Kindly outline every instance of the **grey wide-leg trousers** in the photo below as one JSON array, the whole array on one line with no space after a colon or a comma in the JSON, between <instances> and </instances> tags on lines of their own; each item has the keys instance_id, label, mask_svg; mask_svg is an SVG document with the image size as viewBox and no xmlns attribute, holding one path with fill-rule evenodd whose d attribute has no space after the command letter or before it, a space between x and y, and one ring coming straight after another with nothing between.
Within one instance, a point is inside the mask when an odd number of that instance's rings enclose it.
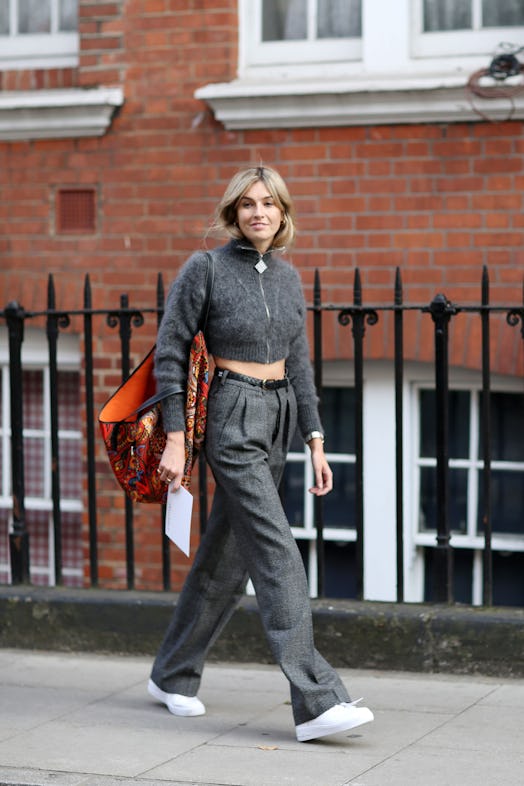
<instances>
[{"instance_id":1,"label":"grey wide-leg trousers","mask_svg":"<svg viewBox=\"0 0 524 786\"><path fill-rule=\"evenodd\" d=\"M337 703L351 700L336 672L314 648L311 610L303 562L282 507L278 492L290 440L296 426L296 402L292 387L267 390L227 378L214 378L210 391L206 440L206 456L216 481L216 490L208 524L152 669L151 678L163 691L192 696L198 691L207 652L231 616L243 592L249 575L253 583L264 629L273 655L289 681L294 720L297 725L316 717Z\"/></svg>"}]
</instances>

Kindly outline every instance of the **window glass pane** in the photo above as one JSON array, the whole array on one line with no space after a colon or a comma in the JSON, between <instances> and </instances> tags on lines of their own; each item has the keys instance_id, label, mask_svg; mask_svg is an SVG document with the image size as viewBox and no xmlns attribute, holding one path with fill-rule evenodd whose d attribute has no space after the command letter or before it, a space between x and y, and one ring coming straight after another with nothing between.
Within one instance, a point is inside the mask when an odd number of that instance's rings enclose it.
<instances>
[{"instance_id":1,"label":"window glass pane","mask_svg":"<svg viewBox=\"0 0 524 786\"><path fill-rule=\"evenodd\" d=\"M469 454L469 417L470 395L469 391L450 391L449 398L449 458L467 458ZM434 390L420 390L420 457L436 457L436 396Z\"/></svg>"},{"instance_id":2,"label":"window glass pane","mask_svg":"<svg viewBox=\"0 0 524 786\"><path fill-rule=\"evenodd\" d=\"M40 438L29 438L25 437L23 442L24 456L24 468L25 490L26 496L41 497L44 495L44 476L45 464L44 460L45 456L44 451L45 451L44 440Z\"/></svg>"},{"instance_id":3,"label":"window glass pane","mask_svg":"<svg viewBox=\"0 0 524 786\"><path fill-rule=\"evenodd\" d=\"M262 41L303 40L307 39L307 0L263 0Z\"/></svg>"},{"instance_id":4,"label":"window glass pane","mask_svg":"<svg viewBox=\"0 0 524 786\"><path fill-rule=\"evenodd\" d=\"M83 583L82 578L82 544L81 521L81 515L76 513L62 513L61 519L62 529L62 561L64 570L63 581L64 585L81 587ZM66 569L75 570L79 575L68 575Z\"/></svg>"},{"instance_id":5,"label":"window glass pane","mask_svg":"<svg viewBox=\"0 0 524 786\"><path fill-rule=\"evenodd\" d=\"M23 371L23 423L24 429L43 429L44 425L43 400L43 378L42 371Z\"/></svg>"},{"instance_id":6,"label":"window glass pane","mask_svg":"<svg viewBox=\"0 0 524 786\"><path fill-rule=\"evenodd\" d=\"M19 0L19 11L18 32L26 34L51 33L51 0Z\"/></svg>"},{"instance_id":7,"label":"window glass pane","mask_svg":"<svg viewBox=\"0 0 524 786\"><path fill-rule=\"evenodd\" d=\"M482 5L482 21L483 27L514 26L524 26L524 0L483 0Z\"/></svg>"},{"instance_id":8,"label":"window glass pane","mask_svg":"<svg viewBox=\"0 0 524 786\"><path fill-rule=\"evenodd\" d=\"M347 453L354 454L355 448L354 414L355 402L355 393L354 388L326 388L322 389L322 420L326 435L326 451L331 452Z\"/></svg>"},{"instance_id":9,"label":"window glass pane","mask_svg":"<svg viewBox=\"0 0 524 786\"><path fill-rule=\"evenodd\" d=\"M79 372L70 372L60 371L58 374L58 398L59 426L60 430L79 430L80 426L80 402L79 397L80 387Z\"/></svg>"},{"instance_id":10,"label":"window glass pane","mask_svg":"<svg viewBox=\"0 0 524 786\"><path fill-rule=\"evenodd\" d=\"M5 35L9 34L9 0L0 0L0 35Z\"/></svg>"},{"instance_id":11,"label":"window glass pane","mask_svg":"<svg viewBox=\"0 0 524 786\"><path fill-rule=\"evenodd\" d=\"M461 603L472 604L473 556L473 551L466 549L453 549L452 588L453 596L456 602ZM426 548L424 551L425 576L424 587L424 602L434 602L436 598L435 587L435 548Z\"/></svg>"},{"instance_id":12,"label":"window glass pane","mask_svg":"<svg viewBox=\"0 0 524 786\"><path fill-rule=\"evenodd\" d=\"M515 393L491 393L491 460L510 461L524 461L524 395ZM479 458L482 458L483 446L482 430L480 421L479 426L480 437L479 444ZM479 412L479 419L482 418L482 396L481 396Z\"/></svg>"},{"instance_id":13,"label":"window glass pane","mask_svg":"<svg viewBox=\"0 0 524 786\"><path fill-rule=\"evenodd\" d=\"M423 5L423 32L434 32L449 31L465 29L471 29L472 25L471 4L471 0L424 0Z\"/></svg>"},{"instance_id":14,"label":"window glass pane","mask_svg":"<svg viewBox=\"0 0 524 786\"><path fill-rule=\"evenodd\" d=\"M62 498L77 499L81 499L82 473L80 446L78 440L68 440L60 439L59 444L60 482L60 493Z\"/></svg>"},{"instance_id":15,"label":"window glass pane","mask_svg":"<svg viewBox=\"0 0 524 786\"><path fill-rule=\"evenodd\" d=\"M318 0L317 38L361 37L361 0Z\"/></svg>"},{"instance_id":16,"label":"window glass pane","mask_svg":"<svg viewBox=\"0 0 524 786\"><path fill-rule=\"evenodd\" d=\"M309 540L297 540L296 542L303 562L305 571L309 581Z\"/></svg>"},{"instance_id":17,"label":"window glass pane","mask_svg":"<svg viewBox=\"0 0 524 786\"><path fill-rule=\"evenodd\" d=\"M355 464L341 464L332 462L331 467L333 474L333 490L324 497L324 526L338 528L355 528L355 522L354 518L356 485L355 480Z\"/></svg>"},{"instance_id":18,"label":"window glass pane","mask_svg":"<svg viewBox=\"0 0 524 786\"><path fill-rule=\"evenodd\" d=\"M280 489L281 498L286 515L291 526L304 527L304 462L291 462L287 461Z\"/></svg>"},{"instance_id":19,"label":"window glass pane","mask_svg":"<svg viewBox=\"0 0 524 786\"><path fill-rule=\"evenodd\" d=\"M450 529L454 532L465 533L467 528L467 470L454 469L449 471L449 515ZM422 467L420 473L420 502L419 531L436 530L437 526L436 471L435 467Z\"/></svg>"},{"instance_id":20,"label":"window glass pane","mask_svg":"<svg viewBox=\"0 0 524 786\"><path fill-rule=\"evenodd\" d=\"M326 435L326 451L330 452L355 454L355 437L354 418L355 396L354 388L322 388L322 420ZM297 428L289 451L294 452L302 452L305 445Z\"/></svg>"},{"instance_id":21,"label":"window glass pane","mask_svg":"<svg viewBox=\"0 0 524 786\"><path fill-rule=\"evenodd\" d=\"M48 557L49 513L45 511L32 511L26 514L26 522L29 535L30 549L30 567L48 567ZM41 574L37 575L31 574L31 583L48 585L48 577Z\"/></svg>"},{"instance_id":22,"label":"window glass pane","mask_svg":"<svg viewBox=\"0 0 524 786\"><path fill-rule=\"evenodd\" d=\"M61 0L60 7L59 30L62 31L76 31L78 26L78 0Z\"/></svg>"},{"instance_id":23,"label":"window glass pane","mask_svg":"<svg viewBox=\"0 0 524 786\"><path fill-rule=\"evenodd\" d=\"M330 598L353 598L357 597L356 545L352 542L331 542L327 541L324 545L325 573L325 595Z\"/></svg>"},{"instance_id":24,"label":"window glass pane","mask_svg":"<svg viewBox=\"0 0 524 786\"><path fill-rule=\"evenodd\" d=\"M491 508L492 532L524 535L524 472L512 471L493 470L491 476ZM479 474L479 500L477 522L477 530L480 535L484 532L482 524L484 504L483 481L483 474L482 470Z\"/></svg>"},{"instance_id":25,"label":"window glass pane","mask_svg":"<svg viewBox=\"0 0 524 786\"><path fill-rule=\"evenodd\" d=\"M322 395L323 424L326 431L326 448L329 453L337 453L354 454L355 446L354 423L354 388L323 388ZM355 473L355 463L345 463L331 462L334 479L334 490L324 498L324 525L329 527L354 528ZM285 511L291 526L304 526L304 475L305 469L304 462L288 461L280 490ZM303 440L297 430L292 442L290 451L302 454L304 450ZM304 460L309 462L309 450Z\"/></svg>"},{"instance_id":26,"label":"window glass pane","mask_svg":"<svg viewBox=\"0 0 524 786\"><path fill-rule=\"evenodd\" d=\"M494 552L493 557L493 605L498 606L524 606L524 553L521 552L513 553L504 552L500 553Z\"/></svg>"}]
</instances>

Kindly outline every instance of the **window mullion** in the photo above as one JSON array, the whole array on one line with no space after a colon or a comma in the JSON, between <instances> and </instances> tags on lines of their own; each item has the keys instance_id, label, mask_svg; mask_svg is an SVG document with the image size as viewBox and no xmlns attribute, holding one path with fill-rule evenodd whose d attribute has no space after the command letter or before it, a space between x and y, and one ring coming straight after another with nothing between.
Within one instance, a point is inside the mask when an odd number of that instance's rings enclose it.
<instances>
[{"instance_id":1,"label":"window mullion","mask_svg":"<svg viewBox=\"0 0 524 786\"><path fill-rule=\"evenodd\" d=\"M411 403L410 410L413 414L412 443L412 453L414 460L411 465L413 476L413 481L411 485L412 497L412 505L411 507L413 515L411 529L414 537L420 532L421 502L421 476L422 468L420 458L420 441L421 419L421 392L419 387L414 387L411 394Z\"/></svg>"},{"instance_id":2,"label":"window mullion","mask_svg":"<svg viewBox=\"0 0 524 786\"><path fill-rule=\"evenodd\" d=\"M395 3L384 3L380 0L362 0L362 63L366 72L370 74L380 72L383 59L383 53L387 52L388 69L391 73L407 71L410 64L410 55L409 51L411 31L410 24L418 24L411 10L410 0L395 0ZM405 24L398 24L398 18L405 20ZM421 13L418 21L421 25ZM381 20L379 25L377 19Z\"/></svg>"},{"instance_id":3,"label":"window mullion","mask_svg":"<svg viewBox=\"0 0 524 786\"><path fill-rule=\"evenodd\" d=\"M483 554L482 550L475 549L473 553L472 578L472 604L475 606L481 606L483 602Z\"/></svg>"},{"instance_id":4,"label":"window mullion","mask_svg":"<svg viewBox=\"0 0 524 786\"><path fill-rule=\"evenodd\" d=\"M467 486L467 534L473 537L477 535L477 520L479 477L479 465L477 460L479 448L479 392L471 390L470 395L470 421L469 425L470 431L469 460L469 464Z\"/></svg>"},{"instance_id":5,"label":"window mullion","mask_svg":"<svg viewBox=\"0 0 524 786\"><path fill-rule=\"evenodd\" d=\"M10 0L10 35L13 36L17 35L18 31L18 0Z\"/></svg>"},{"instance_id":6,"label":"window mullion","mask_svg":"<svg viewBox=\"0 0 524 786\"><path fill-rule=\"evenodd\" d=\"M254 41L257 47L262 44L262 16L263 12L262 5L263 0L255 0L256 4L256 10L253 19L249 20L249 16L246 20L246 27L249 28L251 22L254 26Z\"/></svg>"},{"instance_id":7,"label":"window mullion","mask_svg":"<svg viewBox=\"0 0 524 786\"><path fill-rule=\"evenodd\" d=\"M314 598L318 597L318 573L317 550L317 540L312 540L308 542L308 580L310 597Z\"/></svg>"},{"instance_id":8,"label":"window mullion","mask_svg":"<svg viewBox=\"0 0 524 786\"><path fill-rule=\"evenodd\" d=\"M481 0L472 0L472 30L476 31L480 31L483 25L482 18L482 11Z\"/></svg>"},{"instance_id":9,"label":"window mullion","mask_svg":"<svg viewBox=\"0 0 524 786\"><path fill-rule=\"evenodd\" d=\"M58 6L59 0L51 0L50 11L50 28L51 34L56 34L59 30L59 11Z\"/></svg>"},{"instance_id":10,"label":"window mullion","mask_svg":"<svg viewBox=\"0 0 524 786\"><path fill-rule=\"evenodd\" d=\"M307 453L310 449L305 446L304 451L305 455L304 468L304 528L309 532L313 531L314 525L314 515L313 496L307 491L313 484L313 475L312 462L308 458Z\"/></svg>"},{"instance_id":11,"label":"window mullion","mask_svg":"<svg viewBox=\"0 0 524 786\"><path fill-rule=\"evenodd\" d=\"M307 41L317 41L318 19L318 5L317 0L308 0L307 17L308 15L307 30Z\"/></svg>"}]
</instances>

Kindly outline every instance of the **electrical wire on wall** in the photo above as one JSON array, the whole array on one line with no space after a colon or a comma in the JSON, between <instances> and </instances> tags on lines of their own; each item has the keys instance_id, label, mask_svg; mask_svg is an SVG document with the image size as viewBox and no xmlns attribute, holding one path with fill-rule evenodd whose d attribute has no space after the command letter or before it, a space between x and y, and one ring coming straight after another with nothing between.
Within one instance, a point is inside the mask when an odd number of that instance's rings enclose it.
<instances>
[{"instance_id":1,"label":"electrical wire on wall","mask_svg":"<svg viewBox=\"0 0 524 786\"><path fill-rule=\"evenodd\" d=\"M476 113L489 122L494 121L475 105L475 98L490 100L497 99L508 99L510 106L506 120L510 120L515 110L514 97L524 92L524 64L516 56L524 50L524 46L519 47L509 44L501 44L500 48L507 50L493 58L489 66L478 70L470 76L466 88L471 106ZM504 84L507 79L512 79L511 83Z\"/></svg>"}]
</instances>

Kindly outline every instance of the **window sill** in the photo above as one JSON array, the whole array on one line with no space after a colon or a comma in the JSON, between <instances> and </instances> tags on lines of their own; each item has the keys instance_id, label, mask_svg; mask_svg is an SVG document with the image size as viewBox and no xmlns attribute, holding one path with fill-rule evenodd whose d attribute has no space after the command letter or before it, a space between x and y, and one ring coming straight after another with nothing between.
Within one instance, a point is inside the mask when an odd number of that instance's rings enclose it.
<instances>
[{"instance_id":1,"label":"window sill","mask_svg":"<svg viewBox=\"0 0 524 786\"><path fill-rule=\"evenodd\" d=\"M389 81L377 79L328 80L322 83L283 80L277 84L264 84L255 81L237 80L229 83L209 84L197 90L194 97L206 102L212 109L217 119L229 130L278 128L446 122L466 122L486 120L524 119L524 94L512 98L475 99L473 104L466 91L467 78L463 76L438 78L424 77L419 79L403 78Z\"/></svg>"},{"instance_id":2,"label":"window sill","mask_svg":"<svg viewBox=\"0 0 524 786\"><path fill-rule=\"evenodd\" d=\"M0 140L9 141L39 139L70 138L100 136L106 133L115 112L124 102L123 90L119 88L95 88L89 89L38 90L0 93Z\"/></svg>"}]
</instances>

